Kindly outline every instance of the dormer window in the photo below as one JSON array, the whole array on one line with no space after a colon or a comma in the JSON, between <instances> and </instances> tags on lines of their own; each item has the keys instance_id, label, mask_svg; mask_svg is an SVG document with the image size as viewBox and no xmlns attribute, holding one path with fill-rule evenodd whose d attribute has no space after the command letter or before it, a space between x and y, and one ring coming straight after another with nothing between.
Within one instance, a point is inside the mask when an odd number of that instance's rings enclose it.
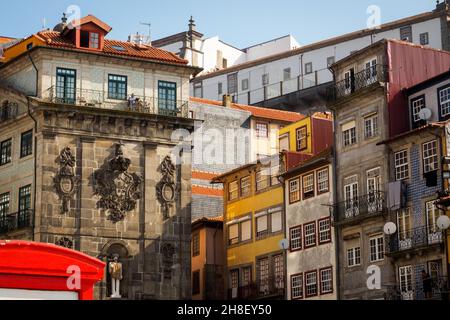
<instances>
[{"instance_id":1,"label":"dormer window","mask_svg":"<svg viewBox=\"0 0 450 320\"><path fill-rule=\"evenodd\" d=\"M100 38L99 33L86 31L81 31L80 36L80 47L87 48L95 49L99 49L100 45Z\"/></svg>"}]
</instances>

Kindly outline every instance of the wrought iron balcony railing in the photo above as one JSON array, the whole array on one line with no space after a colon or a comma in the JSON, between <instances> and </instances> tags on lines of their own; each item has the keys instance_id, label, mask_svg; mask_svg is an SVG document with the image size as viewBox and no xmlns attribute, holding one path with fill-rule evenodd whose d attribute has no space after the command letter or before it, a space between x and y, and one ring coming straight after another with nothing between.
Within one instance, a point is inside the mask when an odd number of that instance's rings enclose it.
<instances>
[{"instance_id":1,"label":"wrought iron balcony railing","mask_svg":"<svg viewBox=\"0 0 450 320\"><path fill-rule=\"evenodd\" d=\"M387 211L386 198L386 193L377 191L369 194L354 198L338 203L334 205L334 212L335 222L339 223L343 223L352 221L360 218L364 218L372 216Z\"/></svg>"},{"instance_id":2,"label":"wrought iron balcony railing","mask_svg":"<svg viewBox=\"0 0 450 320\"><path fill-rule=\"evenodd\" d=\"M228 291L228 299L233 300L249 300L266 298L271 297L284 297L285 293L285 282L284 277L270 277L270 278L254 282L248 285L230 289Z\"/></svg>"},{"instance_id":3,"label":"wrought iron balcony railing","mask_svg":"<svg viewBox=\"0 0 450 320\"><path fill-rule=\"evenodd\" d=\"M448 277L433 277L430 279L431 285L431 291L425 292L423 280L413 281L405 281L400 284L393 286L388 286L386 293L386 300L449 300L449 296Z\"/></svg>"},{"instance_id":4,"label":"wrought iron balcony railing","mask_svg":"<svg viewBox=\"0 0 450 320\"><path fill-rule=\"evenodd\" d=\"M14 231L27 228L32 227L33 215L33 210L26 210L21 212L0 216L0 234L5 234Z\"/></svg>"},{"instance_id":5,"label":"wrought iron balcony railing","mask_svg":"<svg viewBox=\"0 0 450 320\"><path fill-rule=\"evenodd\" d=\"M389 253L393 254L413 249L422 248L433 245L443 243L444 239L443 232L436 228L424 226L422 227L416 228L404 231L400 231L392 236L387 236L388 246L387 248Z\"/></svg>"},{"instance_id":6,"label":"wrought iron balcony railing","mask_svg":"<svg viewBox=\"0 0 450 320\"><path fill-rule=\"evenodd\" d=\"M372 67L363 71L351 75L345 79L334 83L333 85L329 87L327 93L329 101L335 101L340 99L351 95L357 92L362 89L366 88L378 83L386 82L388 77L387 66L378 64L378 65Z\"/></svg>"},{"instance_id":7,"label":"wrought iron balcony railing","mask_svg":"<svg viewBox=\"0 0 450 320\"><path fill-rule=\"evenodd\" d=\"M0 107L0 122L1 122L13 119L17 117L18 113L18 105L17 103L13 103L6 101Z\"/></svg>"},{"instance_id":8,"label":"wrought iron balcony railing","mask_svg":"<svg viewBox=\"0 0 450 320\"><path fill-rule=\"evenodd\" d=\"M159 98L134 95L127 97L127 99L110 99L107 92L94 90L78 89L70 91L60 92L54 85L44 93L43 100L51 103L72 105L88 107L106 109L120 110L140 113L189 118L189 102L180 100L163 99Z\"/></svg>"}]
</instances>

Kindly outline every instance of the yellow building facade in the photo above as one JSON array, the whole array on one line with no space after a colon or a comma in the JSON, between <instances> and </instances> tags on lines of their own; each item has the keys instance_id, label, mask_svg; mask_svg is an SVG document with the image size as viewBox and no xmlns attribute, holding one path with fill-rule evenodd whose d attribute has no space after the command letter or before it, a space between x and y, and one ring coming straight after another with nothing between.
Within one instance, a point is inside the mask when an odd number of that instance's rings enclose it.
<instances>
[{"instance_id":1,"label":"yellow building facade","mask_svg":"<svg viewBox=\"0 0 450 320\"><path fill-rule=\"evenodd\" d=\"M285 253L280 243L285 237L285 217L283 209L283 186L278 182L279 167L277 155L271 163L266 165L266 161L253 163L239 168L219 177L215 181L224 185L224 243L226 255L226 284L228 299L260 299L264 298L277 299L283 299L285 295Z\"/></svg>"}]
</instances>

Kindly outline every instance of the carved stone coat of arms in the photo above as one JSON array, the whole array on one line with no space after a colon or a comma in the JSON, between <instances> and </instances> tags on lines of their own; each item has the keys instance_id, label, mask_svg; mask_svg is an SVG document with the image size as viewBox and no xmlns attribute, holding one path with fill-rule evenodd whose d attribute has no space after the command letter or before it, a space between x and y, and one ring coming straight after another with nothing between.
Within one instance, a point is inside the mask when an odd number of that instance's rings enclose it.
<instances>
[{"instance_id":1,"label":"carved stone coat of arms","mask_svg":"<svg viewBox=\"0 0 450 320\"><path fill-rule=\"evenodd\" d=\"M94 173L95 185L95 195L99 196L98 207L104 210L108 213L108 219L115 223L124 220L127 213L133 211L136 207L137 202L141 197L140 187L142 180L137 174L127 172L132 161L123 156L123 144L116 144L115 149L115 157L108 161L106 168L99 169Z\"/></svg>"}]
</instances>

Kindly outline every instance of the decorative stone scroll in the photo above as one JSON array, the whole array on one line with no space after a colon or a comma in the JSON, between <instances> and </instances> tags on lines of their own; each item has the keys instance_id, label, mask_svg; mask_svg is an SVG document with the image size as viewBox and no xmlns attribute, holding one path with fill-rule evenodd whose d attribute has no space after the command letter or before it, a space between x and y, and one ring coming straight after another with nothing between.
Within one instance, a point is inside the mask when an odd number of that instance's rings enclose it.
<instances>
[{"instance_id":1,"label":"decorative stone scroll","mask_svg":"<svg viewBox=\"0 0 450 320\"><path fill-rule=\"evenodd\" d=\"M70 210L70 201L78 189L79 179L74 173L74 169L76 162L75 155L74 157L70 148L71 147L65 147L61 152L59 157L60 169L58 175L54 179L55 187L57 192L59 196L62 201L61 214L67 214Z\"/></svg>"},{"instance_id":2,"label":"decorative stone scroll","mask_svg":"<svg viewBox=\"0 0 450 320\"><path fill-rule=\"evenodd\" d=\"M55 239L55 243L56 245L70 249L73 249L74 245L73 240L70 239L66 237L60 237L62 238L57 238Z\"/></svg>"},{"instance_id":3,"label":"decorative stone scroll","mask_svg":"<svg viewBox=\"0 0 450 320\"><path fill-rule=\"evenodd\" d=\"M175 253L175 249L173 245L169 243L165 243L167 244L163 244L161 248L162 258L163 274L165 279L171 279L172 277L173 257Z\"/></svg>"},{"instance_id":4,"label":"decorative stone scroll","mask_svg":"<svg viewBox=\"0 0 450 320\"><path fill-rule=\"evenodd\" d=\"M130 159L124 157L122 144L115 144L115 157L108 161L106 168L99 169L94 174L95 185L94 188L94 195L101 197L97 204L99 208L105 210L108 215L108 219L114 223L122 221L125 219L127 213L133 211L136 207L137 202L141 197L140 187L143 180L137 174L127 172L131 163Z\"/></svg>"},{"instance_id":5,"label":"decorative stone scroll","mask_svg":"<svg viewBox=\"0 0 450 320\"><path fill-rule=\"evenodd\" d=\"M162 207L164 221L169 218L169 211L171 207L175 201L176 197L176 186L174 178L175 174L175 167L169 155L162 162L160 167L160 171L162 175L162 178L156 187L157 195L159 201Z\"/></svg>"}]
</instances>

